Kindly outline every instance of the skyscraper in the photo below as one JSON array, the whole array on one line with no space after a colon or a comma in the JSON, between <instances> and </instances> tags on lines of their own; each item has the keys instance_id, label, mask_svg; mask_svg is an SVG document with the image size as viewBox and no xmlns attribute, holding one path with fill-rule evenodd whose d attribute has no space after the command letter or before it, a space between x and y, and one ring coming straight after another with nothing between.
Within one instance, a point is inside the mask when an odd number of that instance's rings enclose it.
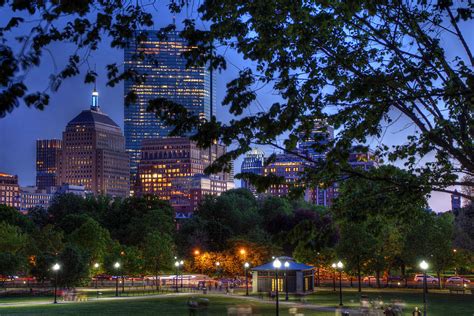
<instances>
[{"instance_id":1,"label":"skyscraper","mask_svg":"<svg viewBox=\"0 0 474 316\"><path fill-rule=\"evenodd\" d=\"M314 122L314 126L309 135L300 134L300 141L298 145L298 149L305 155L311 159L316 160L324 160L326 157L328 143L334 139L334 128L322 120L318 120Z\"/></svg>"},{"instance_id":2,"label":"skyscraper","mask_svg":"<svg viewBox=\"0 0 474 316\"><path fill-rule=\"evenodd\" d=\"M98 102L98 93L94 91L92 97L92 102L90 110L84 110L68 123L63 134L63 145L61 158L60 179L61 184L65 183L73 185L84 185L86 190L90 191L94 194L98 194L119 197L129 197L129 160L125 148L125 140L118 125L108 116L100 110Z\"/></svg>"},{"instance_id":3,"label":"skyscraper","mask_svg":"<svg viewBox=\"0 0 474 316\"><path fill-rule=\"evenodd\" d=\"M51 188L51 187L59 185L58 180L59 167L62 143L60 139L47 139L43 140L36 140L36 185L38 190L42 190Z\"/></svg>"},{"instance_id":4,"label":"skyscraper","mask_svg":"<svg viewBox=\"0 0 474 316\"><path fill-rule=\"evenodd\" d=\"M186 42L179 36L178 32L167 33L167 39L160 38L157 31L143 31L148 38L140 43L130 42L125 51L125 70L133 70L140 75L145 75L147 79L142 83L138 84L131 80L126 80L124 85L125 95L134 90L137 97L136 102L124 108L124 127L126 142L126 149L130 156L130 163L132 178L136 177L140 154L142 139L167 137L172 128L166 125L153 114L146 111L149 101L158 98L163 98L185 106L189 111L203 119L209 120L214 111L215 98L212 87L212 73L205 67L186 67L187 60L181 55L190 49ZM142 58L137 58L139 54Z\"/></svg>"},{"instance_id":5,"label":"skyscraper","mask_svg":"<svg viewBox=\"0 0 474 316\"><path fill-rule=\"evenodd\" d=\"M248 173L260 175L263 175L263 169L265 157L265 153L261 150L257 148L255 148L248 152L242 162L241 167L241 173ZM255 194L256 192L255 188L246 180L242 178L241 183L241 187L248 189Z\"/></svg>"}]
</instances>

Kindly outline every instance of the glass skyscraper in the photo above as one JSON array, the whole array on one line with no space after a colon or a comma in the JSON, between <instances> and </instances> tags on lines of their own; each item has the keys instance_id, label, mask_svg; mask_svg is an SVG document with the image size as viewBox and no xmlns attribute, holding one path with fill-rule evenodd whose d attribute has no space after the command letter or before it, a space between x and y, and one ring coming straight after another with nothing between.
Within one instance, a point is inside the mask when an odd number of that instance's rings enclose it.
<instances>
[{"instance_id":1,"label":"glass skyscraper","mask_svg":"<svg viewBox=\"0 0 474 316\"><path fill-rule=\"evenodd\" d=\"M126 142L126 149L130 156L130 163L132 179L136 177L140 154L140 150L143 139L154 138L160 138L168 136L172 128L161 121L152 113L148 113L146 110L150 100L158 98L164 98L185 106L192 114L197 115L202 119L209 120L214 113L215 98L212 87L213 80L211 72L205 67L186 67L187 60L181 54L190 49L185 40L181 38L177 32L167 33L166 39L160 38L157 31L145 31L147 39L138 43L131 41L125 51L125 70L133 70L140 75L145 75L145 82L138 84L131 80L126 80L124 85L125 95L134 90L138 100L124 108L124 127Z\"/></svg>"}]
</instances>

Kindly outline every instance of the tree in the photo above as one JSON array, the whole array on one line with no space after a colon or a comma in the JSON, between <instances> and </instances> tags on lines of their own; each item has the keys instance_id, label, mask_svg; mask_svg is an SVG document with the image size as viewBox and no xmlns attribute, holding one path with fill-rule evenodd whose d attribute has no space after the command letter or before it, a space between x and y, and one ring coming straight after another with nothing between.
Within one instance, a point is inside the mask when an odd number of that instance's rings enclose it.
<instances>
[{"instance_id":1,"label":"tree","mask_svg":"<svg viewBox=\"0 0 474 316\"><path fill-rule=\"evenodd\" d=\"M19 227L11 225L3 221L0 221L0 275L11 275L16 273L26 264L25 255L23 252L27 244L28 236L21 231Z\"/></svg>"},{"instance_id":2,"label":"tree","mask_svg":"<svg viewBox=\"0 0 474 316\"><path fill-rule=\"evenodd\" d=\"M377 276L377 285L380 286L380 275L384 270L388 271L397 264L405 264L399 260L404 257L404 245L409 245L410 240L407 236L412 232L416 232L415 226L422 220L426 213L426 192L406 188L394 187L390 184L385 182L374 182L368 179L349 178L341 184L338 197L330 208L339 226L345 229L358 225L364 228L364 234L355 237L354 244L371 245L366 251L370 254L363 263L371 271L375 271ZM412 177L408 172L389 166L384 166L368 171L371 177L382 177L399 178ZM347 237L342 235L341 240L345 241Z\"/></svg>"},{"instance_id":3,"label":"tree","mask_svg":"<svg viewBox=\"0 0 474 316\"><path fill-rule=\"evenodd\" d=\"M60 264L61 268L58 272L58 282L63 285L68 287L73 286L80 284L82 280L88 277L90 264L89 266L90 259L89 255L84 252L79 248L74 245L70 244L66 244L65 248L57 258L58 263ZM53 277L52 265L49 261L50 277Z\"/></svg>"},{"instance_id":4,"label":"tree","mask_svg":"<svg viewBox=\"0 0 474 316\"><path fill-rule=\"evenodd\" d=\"M158 278L161 271L165 269L172 269L173 249L173 240L169 235L158 232L154 232L148 234L145 239L143 247L144 265L146 271L151 273L155 275L156 281L157 290L159 289L159 285Z\"/></svg>"},{"instance_id":5,"label":"tree","mask_svg":"<svg viewBox=\"0 0 474 316\"><path fill-rule=\"evenodd\" d=\"M96 221L89 217L84 223L70 234L67 238L70 243L75 245L85 253L87 253L92 261L102 261L103 257L111 243L110 235L108 231L99 225Z\"/></svg>"},{"instance_id":6,"label":"tree","mask_svg":"<svg viewBox=\"0 0 474 316\"><path fill-rule=\"evenodd\" d=\"M373 236L368 232L367 223L359 223L355 224L350 222L344 222L339 225L339 230L340 238L337 245L337 252L339 257L344 259L346 266L346 271L355 271L358 279L358 291L362 292L361 285L362 281L361 279L362 265L369 260L372 254L371 250L374 243Z\"/></svg>"},{"instance_id":7,"label":"tree","mask_svg":"<svg viewBox=\"0 0 474 316\"><path fill-rule=\"evenodd\" d=\"M474 17L472 2L448 1L399 1L395 2L365 1L303 1L284 0L268 2L203 1L198 10L210 25L208 30L198 29L196 21L187 19L183 35L195 49L186 54L191 63L202 65L210 61L212 68L223 69L227 66L222 47L238 50L242 58L253 63L254 67L244 67L236 78L229 82L223 103L236 118L227 123L218 122L215 118L203 124L194 119L200 131L194 137L200 145L208 146L217 139L228 145L237 140L238 146L216 161L208 171L230 168L229 162L250 149L253 143L270 145L294 154L312 163L304 180L313 185L338 180L342 173L365 178L371 176L346 164L352 143L366 143L371 137L382 138L391 125L412 125L415 129L405 131L399 142L391 147L381 144L377 153L391 162L402 161L415 177L403 178L371 177L370 180L383 181L397 187L420 188L451 193L450 185L474 186L473 181L461 179L462 174L474 175L473 117L474 57L465 32ZM310 136L316 120L323 120L339 130L337 138L326 145L315 145L321 153L328 149L327 160L315 161L294 151L300 135ZM152 100L149 108L176 128L175 133L190 131L190 114L185 111L176 114L178 105L168 100ZM255 103L260 85L271 85L281 98L272 104L263 104L257 112L246 116L246 110ZM175 10L183 9L187 2L173 1ZM272 182L258 182L253 175L254 184L268 187ZM451 55L453 42L462 50ZM283 145L279 145L277 140L281 136L287 138ZM449 40L449 55L444 39Z\"/></svg>"}]
</instances>

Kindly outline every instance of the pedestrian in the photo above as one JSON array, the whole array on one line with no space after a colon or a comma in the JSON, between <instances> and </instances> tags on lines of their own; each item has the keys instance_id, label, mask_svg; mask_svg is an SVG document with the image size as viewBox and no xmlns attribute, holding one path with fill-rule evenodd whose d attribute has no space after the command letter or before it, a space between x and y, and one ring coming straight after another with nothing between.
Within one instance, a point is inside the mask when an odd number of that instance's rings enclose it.
<instances>
[{"instance_id":1,"label":"pedestrian","mask_svg":"<svg viewBox=\"0 0 474 316\"><path fill-rule=\"evenodd\" d=\"M412 313L412 316L420 316L423 314L419 311L418 307L415 307L415 309Z\"/></svg>"}]
</instances>

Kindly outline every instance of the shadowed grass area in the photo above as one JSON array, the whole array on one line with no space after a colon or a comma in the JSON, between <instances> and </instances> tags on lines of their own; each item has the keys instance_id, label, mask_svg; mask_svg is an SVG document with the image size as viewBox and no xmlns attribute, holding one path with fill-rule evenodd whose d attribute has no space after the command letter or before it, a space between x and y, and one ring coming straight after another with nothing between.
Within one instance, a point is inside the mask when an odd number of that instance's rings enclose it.
<instances>
[{"instance_id":1,"label":"shadowed grass area","mask_svg":"<svg viewBox=\"0 0 474 316\"><path fill-rule=\"evenodd\" d=\"M360 307L360 301L361 295L366 296L370 302L376 305L385 305L397 302L403 304L404 308L404 314L410 315L415 307L423 308L423 300L421 291L405 290L367 290L360 294L354 290L347 290L346 288L343 292L343 302L345 307L357 308ZM427 311L430 316L461 315L474 315L474 294L453 294L430 292L427 296ZM309 303L322 306L330 306L334 307L338 305L339 301L339 292L323 290L308 296L306 301Z\"/></svg>"},{"instance_id":2,"label":"shadowed grass area","mask_svg":"<svg viewBox=\"0 0 474 316\"><path fill-rule=\"evenodd\" d=\"M188 297L164 297L160 298L142 298L138 299L112 301L108 300L91 302L59 304L55 305L52 304L44 305L13 307L0 307L0 315L103 315L189 315L189 310L187 306ZM261 315L275 315L275 306L272 304L264 304L246 301L235 297L229 298L224 297L206 296L210 302L207 313L199 310L195 315L227 315L229 309L240 307L252 307L252 314ZM289 307L281 306L280 311L280 315L289 315ZM297 312L306 315L316 315L315 311L306 311L299 308ZM327 316L335 314L332 312L318 312L317 315Z\"/></svg>"}]
</instances>

